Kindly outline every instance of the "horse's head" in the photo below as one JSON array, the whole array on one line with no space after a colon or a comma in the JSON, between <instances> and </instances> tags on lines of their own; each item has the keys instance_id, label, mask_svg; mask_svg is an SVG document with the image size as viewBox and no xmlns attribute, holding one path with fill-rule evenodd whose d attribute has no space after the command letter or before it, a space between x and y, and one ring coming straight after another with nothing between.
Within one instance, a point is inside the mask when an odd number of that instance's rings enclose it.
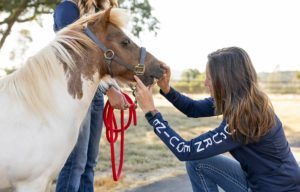
<instances>
[{"instance_id":1,"label":"horse's head","mask_svg":"<svg viewBox=\"0 0 300 192\"><path fill-rule=\"evenodd\" d=\"M163 74L163 70L161 67L161 62L157 60L154 56L147 52L143 52L144 50L133 42L122 30L121 28L125 26L126 22L126 15L128 17L122 9L112 8L101 13L97 14L90 19L86 28L84 29L86 34L98 45L99 54L100 58L99 62L99 66L101 66L100 77L108 74L121 81L127 83L135 81L134 80L133 76L137 74L146 86L152 84L154 79L160 78Z\"/></svg>"}]
</instances>

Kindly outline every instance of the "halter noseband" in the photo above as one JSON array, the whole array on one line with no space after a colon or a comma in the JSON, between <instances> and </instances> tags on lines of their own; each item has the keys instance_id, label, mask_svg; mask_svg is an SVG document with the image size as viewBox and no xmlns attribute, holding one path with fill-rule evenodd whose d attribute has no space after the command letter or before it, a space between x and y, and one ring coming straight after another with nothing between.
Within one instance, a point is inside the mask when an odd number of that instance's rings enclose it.
<instances>
[{"instance_id":1,"label":"halter noseband","mask_svg":"<svg viewBox=\"0 0 300 192\"><path fill-rule=\"evenodd\" d=\"M113 77L113 74L111 70L111 64L112 60L114 60L125 67L129 70L134 72L134 74L139 76L144 75L145 69L144 60L145 62L146 52L147 54L146 49L147 48L141 47L140 52L140 60L139 64L133 67L133 66L123 62L120 58L116 56L113 50L109 49L107 49L104 45L94 34L88 27L85 27L84 30L85 34L95 43L98 45L98 46L104 53L105 62L108 68L108 70L111 76Z\"/></svg>"}]
</instances>

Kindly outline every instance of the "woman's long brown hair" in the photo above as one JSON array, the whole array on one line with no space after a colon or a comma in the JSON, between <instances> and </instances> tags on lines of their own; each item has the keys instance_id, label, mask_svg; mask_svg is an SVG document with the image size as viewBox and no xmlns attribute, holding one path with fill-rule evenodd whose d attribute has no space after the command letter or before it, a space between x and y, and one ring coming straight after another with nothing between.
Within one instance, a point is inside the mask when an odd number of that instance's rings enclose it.
<instances>
[{"instance_id":1,"label":"woman's long brown hair","mask_svg":"<svg viewBox=\"0 0 300 192\"><path fill-rule=\"evenodd\" d=\"M230 47L228 48L221 49L208 55L208 71L211 78L213 89L213 95L215 100L216 110L216 114L223 114L224 119L227 121L230 131L233 135L233 139L238 139L246 143L258 141L263 136L275 125L275 116L273 108L268 97L258 86L257 75L249 56L243 49L236 47Z\"/></svg>"}]
</instances>

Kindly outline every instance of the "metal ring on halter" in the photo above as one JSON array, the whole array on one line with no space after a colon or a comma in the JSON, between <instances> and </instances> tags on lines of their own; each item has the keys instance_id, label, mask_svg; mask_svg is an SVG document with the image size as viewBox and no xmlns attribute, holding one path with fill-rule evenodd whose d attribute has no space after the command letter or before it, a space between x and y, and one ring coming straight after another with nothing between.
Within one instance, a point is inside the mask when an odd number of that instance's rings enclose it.
<instances>
[{"instance_id":1,"label":"metal ring on halter","mask_svg":"<svg viewBox=\"0 0 300 192\"><path fill-rule=\"evenodd\" d=\"M115 54L113 50L109 49L105 51L104 54L105 59L111 60L111 58L112 60Z\"/></svg>"},{"instance_id":2,"label":"metal ring on halter","mask_svg":"<svg viewBox=\"0 0 300 192\"><path fill-rule=\"evenodd\" d=\"M141 75L139 76L144 75L145 69L145 65L139 64L135 66L135 71L134 71L136 75Z\"/></svg>"}]
</instances>

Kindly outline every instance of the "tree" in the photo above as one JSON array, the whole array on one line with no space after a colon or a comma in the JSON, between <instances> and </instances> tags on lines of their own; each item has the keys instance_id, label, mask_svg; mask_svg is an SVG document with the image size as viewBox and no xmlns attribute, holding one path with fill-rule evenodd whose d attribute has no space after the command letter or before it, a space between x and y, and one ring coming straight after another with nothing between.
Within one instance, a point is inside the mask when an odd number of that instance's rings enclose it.
<instances>
[{"instance_id":1,"label":"tree","mask_svg":"<svg viewBox=\"0 0 300 192\"><path fill-rule=\"evenodd\" d=\"M139 33L143 31L143 27L147 27L148 31L154 32L156 36L157 31L159 28L158 26L159 22L156 17L152 16L152 8L148 0L118 0L120 7L125 9L130 10L130 12L133 17L133 26L134 26L132 30L133 35L139 37Z\"/></svg>"},{"instance_id":2,"label":"tree","mask_svg":"<svg viewBox=\"0 0 300 192\"><path fill-rule=\"evenodd\" d=\"M46 14L52 13L54 8L61 0L1 0L0 3L0 51L4 44L6 39L11 32L13 27L15 23L22 23L36 20L37 22L41 15ZM156 32L158 28L158 20L151 14L152 8L148 0L120 0L119 4L121 8L125 8L130 10L133 17L134 26L131 33L138 37L144 26L148 26L148 30Z\"/></svg>"},{"instance_id":3,"label":"tree","mask_svg":"<svg viewBox=\"0 0 300 192\"><path fill-rule=\"evenodd\" d=\"M186 69L188 70L184 70L181 75L181 79L179 81L175 82L174 82L172 86L176 88L179 91L187 93L201 93L205 92L204 82L205 78L205 73L201 73L198 69Z\"/></svg>"},{"instance_id":4,"label":"tree","mask_svg":"<svg viewBox=\"0 0 300 192\"><path fill-rule=\"evenodd\" d=\"M36 20L40 15L50 13L52 12L53 8L59 1L60 0L47 0L49 1L43 0L40 1L36 0L2 0L0 3L0 15L2 20L0 20L0 33L2 36L0 40L0 51L3 46L6 39L11 32L12 28L15 23L21 23L28 22L34 20Z\"/></svg>"},{"instance_id":5,"label":"tree","mask_svg":"<svg viewBox=\"0 0 300 192\"><path fill-rule=\"evenodd\" d=\"M199 70L195 69L188 69L184 71L183 71L181 75L181 79L184 81L190 82L190 81L194 80L198 79L197 78L201 73L200 74Z\"/></svg>"}]
</instances>

